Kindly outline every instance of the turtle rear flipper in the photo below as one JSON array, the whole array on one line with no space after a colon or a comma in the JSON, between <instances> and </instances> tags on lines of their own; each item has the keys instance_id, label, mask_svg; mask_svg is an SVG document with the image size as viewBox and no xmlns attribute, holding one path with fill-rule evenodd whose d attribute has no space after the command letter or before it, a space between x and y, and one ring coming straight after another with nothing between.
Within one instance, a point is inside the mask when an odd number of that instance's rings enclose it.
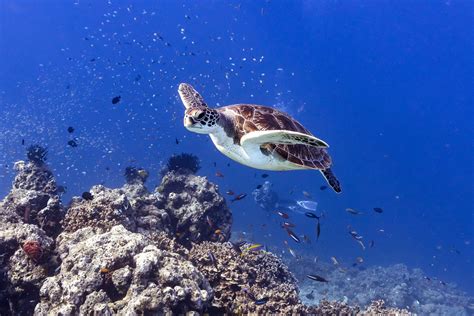
<instances>
[{"instance_id":1,"label":"turtle rear flipper","mask_svg":"<svg viewBox=\"0 0 474 316\"><path fill-rule=\"evenodd\" d=\"M328 168L326 169L320 170L320 171L326 180L327 182L333 189L336 193L341 193L342 191L342 187L341 189L340 183L330 168Z\"/></svg>"}]
</instances>

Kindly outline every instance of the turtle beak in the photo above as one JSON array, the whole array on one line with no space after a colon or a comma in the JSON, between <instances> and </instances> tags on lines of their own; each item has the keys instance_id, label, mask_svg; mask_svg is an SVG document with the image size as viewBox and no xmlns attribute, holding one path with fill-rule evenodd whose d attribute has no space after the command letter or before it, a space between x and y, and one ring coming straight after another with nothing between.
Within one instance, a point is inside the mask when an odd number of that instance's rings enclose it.
<instances>
[{"instance_id":1,"label":"turtle beak","mask_svg":"<svg viewBox=\"0 0 474 316\"><path fill-rule=\"evenodd\" d=\"M192 117L188 116L187 115L184 119L184 125L185 127L189 127L193 126L196 122L194 121Z\"/></svg>"}]
</instances>

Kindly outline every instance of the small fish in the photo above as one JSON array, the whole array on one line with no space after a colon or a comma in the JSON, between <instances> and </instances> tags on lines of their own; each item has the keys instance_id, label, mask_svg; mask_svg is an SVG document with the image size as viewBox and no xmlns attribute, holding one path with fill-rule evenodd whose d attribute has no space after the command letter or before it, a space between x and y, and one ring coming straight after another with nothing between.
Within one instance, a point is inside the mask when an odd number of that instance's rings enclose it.
<instances>
[{"instance_id":1,"label":"small fish","mask_svg":"<svg viewBox=\"0 0 474 316\"><path fill-rule=\"evenodd\" d=\"M90 200L89 201L93 199L93 195L89 192L85 191L87 192L83 192L82 194L82 198L86 200Z\"/></svg>"},{"instance_id":2,"label":"small fish","mask_svg":"<svg viewBox=\"0 0 474 316\"><path fill-rule=\"evenodd\" d=\"M243 253L252 251L253 252L259 251L263 249L264 247L263 245L259 244L253 244L246 248L242 251L242 256L243 254Z\"/></svg>"},{"instance_id":3,"label":"small fish","mask_svg":"<svg viewBox=\"0 0 474 316\"><path fill-rule=\"evenodd\" d=\"M217 166L216 162L213 162L213 166L216 167Z\"/></svg>"},{"instance_id":4,"label":"small fish","mask_svg":"<svg viewBox=\"0 0 474 316\"><path fill-rule=\"evenodd\" d=\"M301 242L299 237L291 230L290 229L286 229L286 230L288 234L295 242L299 243Z\"/></svg>"},{"instance_id":5,"label":"small fish","mask_svg":"<svg viewBox=\"0 0 474 316\"><path fill-rule=\"evenodd\" d=\"M329 281L324 278L318 275L312 274L308 274L307 277L308 278L315 281L322 282L327 282Z\"/></svg>"},{"instance_id":6,"label":"small fish","mask_svg":"<svg viewBox=\"0 0 474 316\"><path fill-rule=\"evenodd\" d=\"M211 228L215 225L214 224L210 217L207 215L206 216L206 220L208 224Z\"/></svg>"},{"instance_id":7,"label":"small fish","mask_svg":"<svg viewBox=\"0 0 474 316\"><path fill-rule=\"evenodd\" d=\"M309 299L313 300L315 298L313 294L314 290L311 291L311 292L305 295L307 299Z\"/></svg>"},{"instance_id":8,"label":"small fish","mask_svg":"<svg viewBox=\"0 0 474 316\"><path fill-rule=\"evenodd\" d=\"M240 194L235 197L235 198L230 201L233 202L241 200L247 196L247 194L243 193L245 194Z\"/></svg>"},{"instance_id":9,"label":"small fish","mask_svg":"<svg viewBox=\"0 0 474 316\"><path fill-rule=\"evenodd\" d=\"M319 240L320 235L321 231L319 219L317 225L316 230L317 240Z\"/></svg>"},{"instance_id":10,"label":"small fish","mask_svg":"<svg viewBox=\"0 0 474 316\"><path fill-rule=\"evenodd\" d=\"M120 102L121 100L121 96L119 95L120 96L116 96L112 98L112 104L114 104L114 105Z\"/></svg>"},{"instance_id":11,"label":"small fish","mask_svg":"<svg viewBox=\"0 0 474 316\"><path fill-rule=\"evenodd\" d=\"M248 288L244 288L243 290L252 301L256 301L256 297L252 294Z\"/></svg>"},{"instance_id":12,"label":"small fish","mask_svg":"<svg viewBox=\"0 0 474 316\"><path fill-rule=\"evenodd\" d=\"M376 207L372 209L374 210L374 211L378 213L383 213L383 209L378 207Z\"/></svg>"},{"instance_id":13,"label":"small fish","mask_svg":"<svg viewBox=\"0 0 474 316\"><path fill-rule=\"evenodd\" d=\"M297 256L293 249L289 248L288 249L291 255L295 258L297 258Z\"/></svg>"},{"instance_id":14,"label":"small fish","mask_svg":"<svg viewBox=\"0 0 474 316\"><path fill-rule=\"evenodd\" d=\"M26 140L22 139L22 145L25 145L25 141Z\"/></svg>"},{"instance_id":15,"label":"small fish","mask_svg":"<svg viewBox=\"0 0 474 316\"><path fill-rule=\"evenodd\" d=\"M283 228L292 228L296 226L292 223L288 222L284 222L282 225Z\"/></svg>"},{"instance_id":16,"label":"small fish","mask_svg":"<svg viewBox=\"0 0 474 316\"><path fill-rule=\"evenodd\" d=\"M320 186L320 190L322 191L327 189L328 187L324 185L322 186Z\"/></svg>"},{"instance_id":17,"label":"small fish","mask_svg":"<svg viewBox=\"0 0 474 316\"><path fill-rule=\"evenodd\" d=\"M365 261L364 260L363 258L359 256L360 257L356 257L356 262L357 264L361 264Z\"/></svg>"},{"instance_id":18,"label":"small fish","mask_svg":"<svg viewBox=\"0 0 474 316\"><path fill-rule=\"evenodd\" d=\"M363 242L364 241L357 239L359 240L356 240L359 244L361 246L362 250L365 250L366 248Z\"/></svg>"},{"instance_id":19,"label":"small fish","mask_svg":"<svg viewBox=\"0 0 474 316\"><path fill-rule=\"evenodd\" d=\"M358 215L363 214L363 213L351 208L346 208L346 211L351 214L356 215Z\"/></svg>"},{"instance_id":20,"label":"small fish","mask_svg":"<svg viewBox=\"0 0 474 316\"><path fill-rule=\"evenodd\" d=\"M68 133L73 133L75 129L73 128L75 127L69 126L67 129Z\"/></svg>"},{"instance_id":21,"label":"small fish","mask_svg":"<svg viewBox=\"0 0 474 316\"><path fill-rule=\"evenodd\" d=\"M217 268L217 261L214 254L210 251L209 250L208 255L210 260L213 265Z\"/></svg>"},{"instance_id":22,"label":"small fish","mask_svg":"<svg viewBox=\"0 0 474 316\"><path fill-rule=\"evenodd\" d=\"M286 219L290 218L288 217L290 216L286 213L279 211L277 211L277 214L283 218Z\"/></svg>"},{"instance_id":23,"label":"small fish","mask_svg":"<svg viewBox=\"0 0 474 316\"><path fill-rule=\"evenodd\" d=\"M223 232L219 229L216 229L214 233L214 234L219 235Z\"/></svg>"},{"instance_id":24,"label":"small fish","mask_svg":"<svg viewBox=\"0 0 474 316\"><path fill-rule=\"evenodd\" d=\"M177 146L180 142L177 137L176 139L175 137L175 142Z\"/></svg>"},{"instance_id":25,"label":"small fish","mask_svg":"<svg viewBox=\"0 0 474 316\"><path fill-rule=\"evenodd\" d=\"M312 211L316 211L318 203L313 201L307 201L304 200L300 201L295 202L301 207L307 210Z\"/></svg>"},{"instance_id":26,"label":"small fish","mask_svg":"<svg viewBox=\"0 0 474 316\"><path fill-rule=\"evenodd\" d=\"M263 178L267 178L269 175L265 173L260 176Z\"/></svg>"},{"instance_id":27,"label":"small fish","mask_svg":"<svg viewBox=\"0 0 474 316\"><path fill-rule=\"evenodd\" d=\"M258 299L254 301L256 305L262 305L266 304L269 300L269 298L267 297L263 297L265 298Z\"/></svg>"},{"instance_id":28,"label":"small fish","mask_svg":"<svg viewBox=\"0 0 474 316\"><path fill-rule=\"evenodd\" d=\"M304 242L309 243L307 244L311 244L311 240L307 235L303 235L303 238Z\"/></svg>"},{"instance_id":29,"label":"small fish","mask_svg":"<svg viewBox=\"0 0 474 316\"><path fill-rule=\"evenodd\" d=\"M337 258L333 256L330 258L334 265L339 265L339 263L337 259L335 259Z\"/></svg>"},{"instance_id":30,"label":"small fish","mask_svg":"<svg viewBox=\"0 0 474 316\"><path fill-rule=\"evenodd\" d=\"M220 177L223 178L224 176L221 172L217 171L216 171L215 175L216 177Z\"/></svg>"},{"instance_id":31,"label":"small fish","mask_svg":"<svg viewBox=\"0 0 474 316\"><path fill-rule=\"evenodd\" d=\"M67 187L66 186L58 185L57 187L57 191L59 194L66 193L67 189Z\"/></svg>"},{"instance_id":32,"label":"small fish","mask_svg":"<svg viewBox=\"0 0 474 316\"><path fill-rule=\"evenodd\" d=\"M374 240L371 240L369 243L369 247L372 248L374 247Z\"/></svg>"},{"instance_id":33,"label":"small fish","mask_svg":"<svg viewBox=\"0 0 474 316\"><path fill-rule=\"evenodd\" d=\"M232 247L234 250L235 251L239 254L242 254L242 252L240 248L240 245L237 243L230 242Z\"/></svg>"},{"instance_id":34,"label":"small fish","mask_svg":"<svg viewBox=\"0 0 474 316\"><path fill-rule=\"evenodd\" d=\"M319 219L319 217L315 214L311 212L305 212L305 215L310 218Z\"/></svg>"},{"instance_id":35,"label":"small fish","mask_svg":"<svg viewBox=\"0 0 474 316\"><path fill-rule=\"evenodd\" d=\"M262 185L260 184L256 186L256 189L261 189L262 187Z\"/></svg>"},{"instance_id":36,"label":"small fish","mask_svg":"<svg viewBox=\"0 0 474 316\"><path fill-rule=\"evenodd\" d=\"M226 194L230 195L234 195L235 194L232 190L228 190L227 192L226 190Z\"/></svg>"},{"instance_id":37,"label":"small fish","mask_svg":"<svg viewBox=\"0 0 474 316\"><path fill-rule=\"evenodd\" d=\"M304 196L311 199L312 197L312 195L306 191L304 191L302 192Z\"/></svg>"},{"instance_id":38,"label":"small fish","mask_svg":"<svg viewBox=\"0 0 474 316\"><path fill-rule=\"evenodd\" d=\"M67 144L72 147L74 148L78 146L77 142L75 141L77 140L69 140Z\"/></svg>"}]
</instances>

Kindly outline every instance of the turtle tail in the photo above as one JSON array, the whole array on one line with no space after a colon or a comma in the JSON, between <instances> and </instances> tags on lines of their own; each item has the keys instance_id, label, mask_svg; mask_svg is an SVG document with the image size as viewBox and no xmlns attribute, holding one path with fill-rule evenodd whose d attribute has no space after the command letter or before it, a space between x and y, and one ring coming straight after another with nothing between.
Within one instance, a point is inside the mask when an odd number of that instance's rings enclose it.
<instances>
[{"instance_id":1,"label":"turtle tail","mask_svg":"<svg viewBox=\"0 0 474 316\"><path fill-rule=\"evenodd\" d=\"M336 193L341 193L342 191L340 184L340 183L330 168L328 168L326 169L320 170L322 174L328 183L333 189Z\"/></svg>"}]
</instances>

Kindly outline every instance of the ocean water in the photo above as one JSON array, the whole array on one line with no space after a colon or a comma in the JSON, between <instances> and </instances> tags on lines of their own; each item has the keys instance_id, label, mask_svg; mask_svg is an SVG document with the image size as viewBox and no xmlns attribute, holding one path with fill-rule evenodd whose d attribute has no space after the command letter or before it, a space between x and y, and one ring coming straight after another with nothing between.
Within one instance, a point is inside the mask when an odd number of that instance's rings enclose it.
<instances>
[{"instance_id":1,"label":"ocean water","mask_svg":"<svg viewBox=\"0 0 474 316\"><path fill-rule=\"evenodd\" d=\"M324 213L317 242L316 222L297 212L288 211L297 235L307 235L313 243L291 244L295 252L330 263L332 255L349 266L359 255L367 266L387 266L401 262L411 268L420 268L428 275L474 295L473 234L474 229L473 96L474 68L473 1L132 1L0 1L0 197L8 194L14 174L13 162L25 158L26 147L35 143L48 146L48 161L59 183L67 187L63 204L99 182L111 187L122 186L124 168L131 165L146 168L151 174L148 185L151 189L160 182L159 171L170 155L184 152L196 154L201 160L200 174L218 184L223 195L228 190L249 195L245 198L229 204L234 216L233 230L288 256L284 241L289 239L275 210L261 208L250 193L268 181L284 209L304 199L317 202L317 215ZM212 108L241 102L275 107L292 115L315 135L329 143L334 172L342 184L342 194L319 188L327 183L317 171L274 172L252 169L230 160L218 152L208 136L191 133L182 126L184 108L176 91L181 81L192 84ZM348 226L363 236L367 249L363 250L348 233ZM347 213L347 207L362 212L359 216ZM383 208L383 213L374 212L374 207ZM112 99L120 96L120 102L113 104Z\"/></svg>"}]
</instances>

